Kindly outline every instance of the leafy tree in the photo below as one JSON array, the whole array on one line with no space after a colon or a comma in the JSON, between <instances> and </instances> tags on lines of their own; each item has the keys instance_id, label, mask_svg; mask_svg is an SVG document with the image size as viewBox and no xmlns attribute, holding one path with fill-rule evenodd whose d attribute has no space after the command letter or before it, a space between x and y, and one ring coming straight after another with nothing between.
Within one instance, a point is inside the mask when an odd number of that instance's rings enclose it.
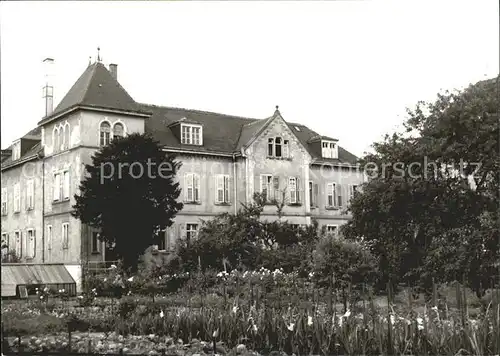
<instances>
[{"instance_id":1,"label":"leafy tree","mask_svg":"<svg viewBox=\"0 0 500 356\"><path fill-rule=\"evenodd\" d=\"M109 145L102 148L92 157L92 164L85 165L87 175L80 185L80 195L75 195L76 202L73 215L84 223L100 230L100 239L112 246L117 256L123 260L124 268L136 271L139 257L151 245L156 243L161 231L172 224L173 219L177 212L182 209L183 204L176 201L180 193L179 183L174 183L175 174L180 165L173 156L165 154L157 142L147 135L134 134L112 141Z\"/></svg>"},{"instance_id":2,"label":"leafy tree","mask_svg":"<svg viewBox=\"0 0 500 356\"><path fill-rule=\"evenodd\" d=\"M477 273L485 273L481 286L486 289L497 272L495 261L499 260L498 229L499 168L498 141L499 134L498 115L498 78L477 83L462 91L441 93L434 103L419 102L414 110L408 110L409 119L404 123L405 131L386 136L385 141L374 144L374 153L365 155L363 162L370 176L370 181L363 186L362 193L356 194L349 208L354 217L343 229L348 238L363 238L371 243L373 253L379 257L380 268L384 275L384 281L418 283L429 286L432 279L447 280L461 279L464 274L472 288L479 292Z\"/></svg>"}]
</instances>

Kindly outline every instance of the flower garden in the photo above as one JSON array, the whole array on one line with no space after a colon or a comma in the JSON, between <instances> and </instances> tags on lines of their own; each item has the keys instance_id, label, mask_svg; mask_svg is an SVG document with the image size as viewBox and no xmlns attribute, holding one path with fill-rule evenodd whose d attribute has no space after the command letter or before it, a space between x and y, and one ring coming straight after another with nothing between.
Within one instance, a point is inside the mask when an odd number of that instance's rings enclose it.
<instances>
[{"instance_id":1,"label":"flower garden","mask_svg":"<svg viewBox=\"0 0 500 356\"><path fill-rule=\"evenodd\" d=\"M54 291L42 288L33 300L2 301L2 318L3 336L11 351L100 353L166 355L203 355L207 354L252 355L298 355L415 354L492 355L500 353L500 319L499 290L490 290L481 301L460 285L450 286L434 286L432 296L415 295L405 288L395 292L388 290L387 296L375 296L368 285L349 286L346 293L327 287L317 287L314 274L304 277L278 270L272 271L263 268L257 271L188 273L157 276L155 281L139 276L124 276L115 269L88 279L84 294L75 299L68 298L64 290Z\"/></svg>"}]
</instances>

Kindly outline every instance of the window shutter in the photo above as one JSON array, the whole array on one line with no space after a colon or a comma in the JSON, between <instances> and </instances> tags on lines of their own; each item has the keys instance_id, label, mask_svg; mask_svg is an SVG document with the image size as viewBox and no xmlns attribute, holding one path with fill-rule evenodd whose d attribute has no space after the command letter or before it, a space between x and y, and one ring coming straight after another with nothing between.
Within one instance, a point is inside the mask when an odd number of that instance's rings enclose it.
<instances>
[{"instance_id":1,"label":"window shutter","mask_svg":"<svg viewBox=\"0 0 500 356\"><path fill-rule=\"evenodd\" d=\"M180 223L178 227L179 229L179 239L185 239L186 231L186 227L184 223Z\"/></svg>"},{"instance_id":2,"label":"window shutter","mask_svg":"<svg viewBox=\"0 0 500 356\"><path fill-rule=\"evenodd\" d=\"M297 177L296 180L296 199L297 203L300 203L301 201L301 190L302 192L301 185L301 181L299 177Z\"/></svg>"},{"instance_id":3,"label":"window shutter","mask_svg":"<svg viewBox=\"0 0 500 356\"><path fill-rule=\"evenodd\" d=\"M193 176L194 183L193 181L195 195L194 193L194 199L196 202L200 202L200 177L198 174L194 174Z\"/></svg>"},{"instance_id":4,"label":"window shutter","mask_svg":"<svg viewBox=\"0 0 500 356\"><path fill-rule=\"evenodd\" d=\"M313 201L315 206L318 206L319 187L320 186L316 183L314 183L313 186Z\"/></svg>"},{"instance_id":5,"label":"window shutter","mask_svg":"<svg viewBox=\"0 0 500 356\"><path fill-rule=\"evenodd\" d=\"M192 175L190 174L185 174L184 179L184 199L185 201L189 201L190 200L189 193L189 188L192 187Z\"/></svg>"},{"instance_id":6,"label":"window shutter","mask_svg":"<svg viewBox=\"0 0 500 356\"><path fill-rule=\"evenodd\" d=\"M342 188L344 187L340 184L337 184L336 191L337 191L338 203L338 207L342 207L343 199Z\"/></svg>"},{"instance_id":7,"label":"window shutter","mask_svg":"<svg viewBox=\"0 0 500 356\"><path fill-rule=\"evenodd\" d=\"M228 176L224 176L224 180L225 194L225 201L228 203L230 203L231 199L230 198L230 190L231 192L230 185L230 177Z\"/></svg>"},{"instance_id":8,"label":"window shutter","mask_svg":"<svg viewBox=\"0 0 500 356\"><path fill-rule=\"evenodd\" d=\"M60 175L58 174L54 174L53 194L53 199L54 201L59 200L59 185Z\"/></svg>"},{"instance_id":9,"label":"window shutter","mask_svg":"<svg viewBox=\"0 0 500 356\"><path fill-rule=\"evenodd\" d=\"M63 197L65 199L69 199L70 195L70 180L69 171L65 171L64 173L64 177L63 194L64 192Z\"/></svg>"},{"instance_id":10,"label":"window shutter","mask_svg":"<svg viewBox=\"0 0 500 356\"><path fill-rule=\"evenodd\" d=\"M215 190L216 198L216 202L218 203L222 203L226 200L224 199L225 189L225 176L221 175L216 175L215 178L216 189Z\"/></svg>"},{"instance_id":11,"label":"window shutter","mask_svg":"<svg viewBox=\"0 0 500 356\"><path fill-rule=\"evenodd\" d=\"M287 140L284 141L283 150L283 157L288 158L289 156L289 141Z\"/></svg>"},{"instance_id":12,"label":"window shutter","mask_svg":"<svg viewBox=\"0 0 500 356\"><path fill-rule=\"evenodd\" d=\"M63 174L58 174L59 178L59 193L58 195L61 200L64 198L63 190L64 178Z\"/></svg>"},{"instance_id":13,"label":"window shutter","mask_svg":"<svg viewBox=\"0 0 500 356\"><path fill-rule=\"evenodd\" d=\"M279 183L279 177L273 177L273 184L274 194L275 198L279 199L283 198L280 196Z\"/></svg>"},{"instance_id":14,"label":"window shutter","mask_svg":"<svg viewBox=\"0 0 500 356\"><path fill-rule=\"evenodd\" d=\"M32 248L32 257L34 258L36 255L36 234L35 236L36 231L34 230L33 229L33 233L32 237L33 235Z\"/></svg>"}]
</instances>

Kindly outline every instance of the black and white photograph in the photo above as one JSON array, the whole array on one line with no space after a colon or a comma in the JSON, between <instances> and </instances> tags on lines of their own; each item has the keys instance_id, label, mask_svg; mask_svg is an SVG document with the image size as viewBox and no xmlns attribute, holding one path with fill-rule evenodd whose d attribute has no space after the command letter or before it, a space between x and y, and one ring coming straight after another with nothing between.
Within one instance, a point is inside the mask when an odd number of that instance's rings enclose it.
<instances>
[{"instance_id":1,"label":"black and white photograph","mask_svg":"<svg viewBox=\"0 0 500 356\"><path fill-rule=\"evenodd\" d=\"M346 355L500 355L500 6L498 0L441 0L207 1L0 1L1 185L1 355L315 356Z\"/></svg>"}]
</instances>

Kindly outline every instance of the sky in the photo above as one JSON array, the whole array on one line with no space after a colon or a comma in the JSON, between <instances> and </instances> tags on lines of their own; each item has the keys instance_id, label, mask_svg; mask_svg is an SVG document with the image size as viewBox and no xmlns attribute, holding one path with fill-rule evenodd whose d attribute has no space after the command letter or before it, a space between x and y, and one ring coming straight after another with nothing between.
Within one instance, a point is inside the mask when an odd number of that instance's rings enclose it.
<instances>
[{"instance_id":1,"label":"sky","mask_svg":"<svg viewBox=\"0 0 500 356\"><path fill-rule=\"evenodd\" d=\"M44 79L43 58L54 58L54 99L57 104L88 65L90 56L94 62L99 47L104 64L118 63L118 80L137 102L202 110L255 118L266 118L272 115L277 104L285 121L304 124L321 134L337 138L340 146L359 156L385 135L398 129L405 118L407 107L413 107L419 100L434 100L439 91L464 87L481 80L497 76L499 72L499 0L401 1L364 1L250 2L237 1L115 2L0 2L1 147L5 148L36 126L44 113L42 90Z\"/></svg>"}]
</instances>

